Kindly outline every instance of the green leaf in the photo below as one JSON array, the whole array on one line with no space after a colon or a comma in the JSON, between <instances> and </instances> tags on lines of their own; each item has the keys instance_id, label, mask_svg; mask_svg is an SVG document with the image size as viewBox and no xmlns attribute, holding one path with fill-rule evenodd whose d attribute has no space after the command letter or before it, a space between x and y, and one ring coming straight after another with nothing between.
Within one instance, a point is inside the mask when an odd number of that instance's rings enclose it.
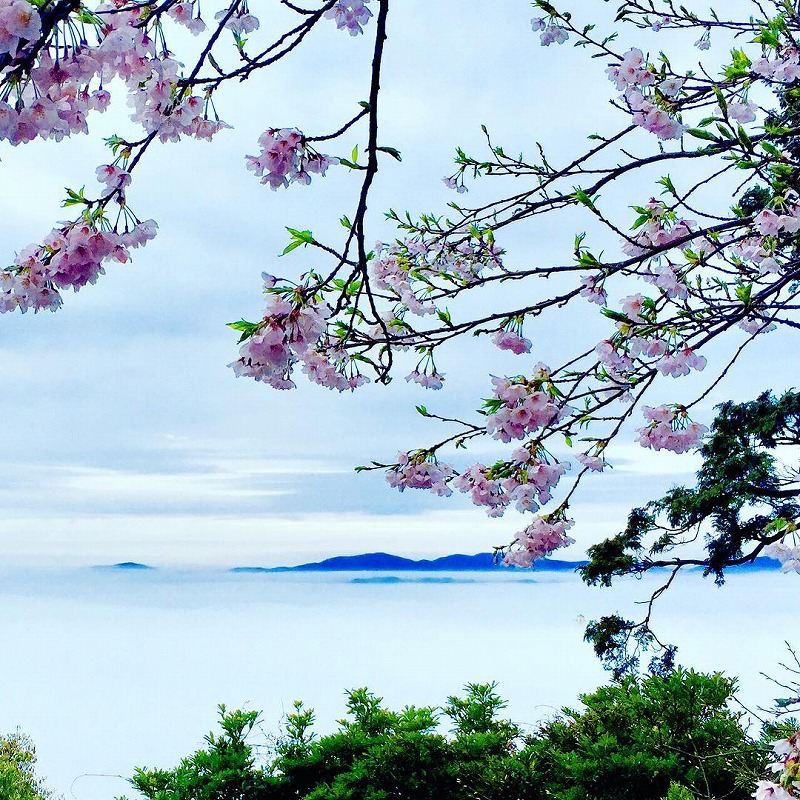
<instances>
[{"instance_id":1,"label":"green leaf","mask_svg":"<svg viewBox=\"0 0 800 800\"><path fill-rule=\"evenodd\" d=\"M601 313L605 316L615 321L627 323L631 323L629 317L625 314L614 310L609 308L602 308Z\"/></svg>"},{"instance_id":2,"label":"green leaf","mask_svg":"<svg viewBox=\"0 0 800 800\"><path fill-rule=\"evenodd\" d=\"M708 131L697 128L690 128L685 132L694 137L709 141L719 141L715 135Z\"/></svg>"},{"instance_id":3,"label":"green leaf","mask_svg":"<svg viewBox=\"0 0 800 800\"><path fill-rule=\"evenodd\" d=\"M735 290L736 296L745 306L749 305L751 299L753 284L741 284L737 285Z\"/></svg>"},{"instance_id":4,"label":"green leaf","mask_svg":"<svg viewBox=\"0 0 800 800\"><path fill-rule=\"evenodd\" d=\"M384 146L380 146L375 149L382 152L385 152L390 155L398 161L401 162L402 158L400 153L397 149L393 147Z\"/></svg>"},{"instance_id":5,"label":"green leaf","mask_svg":"<svg viewBox=\"0 0 800 800\"><path fill-rule=\"evenodd\" d=\"M260 323L252 323L242 319L236 322L227 323L227 326L242 333L239 339L239 344L250 338L260 328Z\"/></svg>"},{"instance_id":6,"label":"green leaf","mask_svg":"<svg viewBox=\"0 0 800 800\"><path fill-rule=\"evenodd\" d=\"M723 114L727 112L727 102L722 92L717 85L713 85L712 88L716 97Z\"/></svg>"},{"instance_id":7,"label":"green leaf","mask_svg":"<svg viewBox=\"0 0 800 800\"><path fill-rule=\"evenodd\" d=\"M78 193L68 187L65 187L68 197L62 201L62 206L65 207L77 205L89 204L84 195L85 186L80 189Z\"/></svg>"},{"instance_id":8,"label":"green leaf","mask_svg":"<svg viewBox=\"0 0 800 800\"><path fill-rule=\"evenodd\" d=\"M677 194L675 187L669 175L661 177L657 182L659 184L665 187L665 193L669 193L673 195Z\"/></svg>"},{"instance_id":9,"label":"green leaf","mask_svg":"<svg viewBox=\"0 0 800 800\"><path fill-rule=\"evenodd\" d=\"M721 122L717 122L716 127L719 132L723 137L728 138L732 136L732 129L727 125Z\"/></svg>"},{"instance_id":10,"label":"green leaf","mask_svg":"<svg viewBox=\"0 0 800 800\"><path fill-rule=\"evenodd\" d=\"M85 7L81 6L78 10L77 15L76 15L79 22L96 26L102 26L105 24L102 19L102 18L95 14ZM44 7L47 2L34 2L39 7Z\"/></svg>"},{"instance_id":11,"label":"green leaf","mask_svg":"<svg viewBox=\"0 0 800 800\"><path fill-rule=\"evenodd\" d=\"M293 240L286 246L280 255L282 256L285 255L304 244L301 240Z\"/></svg>"},{"instance_id":12,"label":"green leaf","mask_svg":"<svg viewBox=\"0 0 800 800\"><path fill-rule=\"evenodd\" d=\"M746 150L752 150L753 145L751 140L742 125L738 125L737 130L737 136L740 142Z\"/></svg>"},{"instance_id":13,"label":"green leaf","mask_svg":"<svg viewBox=\"0 0 800 800\"><path fill-rule=\"evenodd\" d=\"M358 145L355 145L351 153L351 155L350 159L353 163L357 163L358 161L359 150Z\"/></svg>"},{"instance_id":14,"label":"green leaf","mask_svg":"<svg viewBox=\"0 0 800 800\"><path fill-rule=\"evenodd\" d=\"M599 196L593 198L588 195L584 190L579 187L574 187L575 189L573 196L576 201L592 210L595 210L595 204Z\"/></svg>"},{"instance_id":15,"label":"green leaf","mask_svg":"<svg viewBox=\"0 0 800 800\"><path fill-rule=\"evenodd\" d=\"M752 62L743 50L739 49L734 49L731 51L732 63L724 68L724 75L729 80L737 80L748 75Z\"/></svg>"},{"instance_id":16,"label":"green leaf","mask_svg":"<svg viewBox=\"0 0 800 800\"><path fill-rule=\"evenodd\" d=\"M295 238L299 240L304 243L310 244L314 242L313 235L310 230L298 230L287 227L286 230Z\"/></svg>"}]
</instances>

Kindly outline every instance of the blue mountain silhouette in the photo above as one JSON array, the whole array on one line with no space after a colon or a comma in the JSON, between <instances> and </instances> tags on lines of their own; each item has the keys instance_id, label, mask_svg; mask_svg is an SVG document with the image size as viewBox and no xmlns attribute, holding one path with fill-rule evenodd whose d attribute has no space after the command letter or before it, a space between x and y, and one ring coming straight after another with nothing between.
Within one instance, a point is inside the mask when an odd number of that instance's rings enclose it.
<instances>
[{"instance_id":1,"label":"blue mountain silhouette","mask_svg":"<svg viewBox=\"0 0 800 800\"><path fill-rule=\"evenodd\" d=\"M238 567L231 570L235 572L338 571L450 571L475 571L504 569L494 562L493 553L481 553L473 555L453 554L433 559L416 560L381 552L347 556L338 556L315 562L289 567L266 568L262 567ZM582 561L562 561L554 559L542 559L536 563L536 571L572 571L586 562Z\"/></svg>"}]
</instances>

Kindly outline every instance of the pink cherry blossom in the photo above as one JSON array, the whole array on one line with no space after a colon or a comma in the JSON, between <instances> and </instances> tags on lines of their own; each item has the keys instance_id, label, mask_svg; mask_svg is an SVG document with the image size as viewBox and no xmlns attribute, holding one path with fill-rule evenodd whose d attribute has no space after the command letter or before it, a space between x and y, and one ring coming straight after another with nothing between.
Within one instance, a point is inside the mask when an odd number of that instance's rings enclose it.
<instances>
[{"instance_id":1,"label":"pink cherry blossom","mask_svg":"<svg viewBox=\"0 0 800 800\"><path fill-rule=\"evenodd\" d=\"M607 294L600 281L601 279L592 275L585 276L581 276L580 281L582 287L580 291L580 296L584 297L590 302L605 306L607 298Z\"/></svg>"},{"instance_id":2,"label":"pink cherry blossom","mask_svg":"<svg viewBox=\"0 0 800 800\"><path fill-rule=\"evenodd\" d=\"M800 57L796 50L785 50L781 55L771 60L765 57L758 58L751 64L751 71L758 76L778 82L792 82L800 76Z\"/></svg>"},{"instance_id":3,"label":"pink cherry blossom","mask_svg":"<svg viewBox=\"0 0 800 800\"><path fill-rule=\"evenodd\" d=\"M473 504L486 507L488 515L493 517L502 516L511 499L504 489L500 480L494 479L488 477L489 468L482 464L475 464L460 474L453 482L454 487L463 493L468 493Z\"/></svg>"},{"instance_id":4,"label":"pink cherry blossom","mask_svg":"<svg viewBox=\"0 0 800 800\"><path fill-rule=\"evenodd\" d=\"M690 348L686 347L666 354L656 363L656 366L663 375L670 375L674 377L686 376L692 370L702 371L708 362L704 355L697 354Z\"/></svg>"},{"instance_id":5,"label":"pink cherry blossom","mask_svg":"<svg viewBox=\"0 0 800 800\"><path fill-rule=\"evenodd\" d=\"M548 46L553 43L562 44L568 40L569 34L567 30L558 24L552 22L542 29L540 36L540 44L544 46Z\"/></svg>"},{"instance_id":6,"label":"pink cherry blossom","mask_svg":"<svg viewBox=\"0 0 800 800\"><path fill-rule=\"evenodd\" d=\"M241 345L238 359L229 365L237 376L249 377L281 389L294 387L291 376L297 361L303 362L306 374L314 381L340 391L355 388L363 383L354 373L351 380L344 374L350 366L348 357L327 347L324 338L328 319L332 312L327 304L313 296L307 297L299 290L285 293L267 291L264 315L256 330ZM272 276L268 275L266 283L270 284Z\"/></svg>"},{"instance_id":7,"label":"pink cherry blossom","mask_svg":"<svg viewBox=\"0 0 800 800\"><path fill-rule=\"evenodd\" d=\"M57 309L62 303L60 290L71 288L76 291L89 284L93 284L105 272L104 263L111 261L126 263L129 259L129 249L142 245L155 236L157 225L150 219L145 223L138 223L133 229L121 233L97 228L88 223L81 221L51 231L44 239L42 245L30 245L18 254L13 266L0 272L0 312Z\"/></svg>"},{"instance_id":8,"label":"pink cherry blossom","mask_svg":"<svg viewBox=\"0 0 800 800\"><path fill-rule=\"evenodd\" d=\"M224 27L239 35L245 35L257 30L260 26L260 22L258 18L250 13L246 3L241 3L232 15L228 15L228 9L223 9L216 13L214 19L218 22L227 17Z\"/></svg>"},{"instance_id":9,"label":"pink cherry blossom","mask_svg":"<svg viewBox=\"0 0 800 800\"><path fill-rule=\"evenodd\" d=\"M439 373L434 370L430 372L419 372L416 368L404 378L408 382L414 382L426 388L436 390L442 389L445 376Z\"/></svg>"},{"instance_id":10,"label":"pink cherry blossom","mask_svg":"<svg viewBox=\"0 0 800 800\"><path fill-rule=\"evenodd\" d=\"M436 314L436 305L426 298L431 285L415 276L428 274L439 276L445 276L459 283L470 284L477 282L485 271L502 267L501 250L494 244L488 244L479 238L472 237L457 244L431 243L422 238L411 238L391 244L378 242L374 248L375 256L369 263L370 278L377 289L386 291L411 313L420 316Z\"/></svg>"},{"instance_id":11,"label":"pink cherry blossom","mask_svg":"<svg viewBox=\"0 0 800 800\"><path fill-rule=\"evenodd\" d=\"M642 295L638 293L622 299L622 311L631 321L642 323L647 321L641 314L645 307L646 298Z\"/></svg>"},{"instance_id":12,"label":"pink cherry blossom","mask_svg":"<svg viewBox=\"0 0 800 800\"><path fill-rule=\"evenodd\" d=\"M658 138L664 140L680 138L686 128L678 120L646 98L639 89L630 86L625 90L624 97L632 113L632 119L635 124L657 135Z\"/></svg>"},{"instance_id":13,"label":"pink cherry blossom","mask_svg":"<svg viewBox=\"0 0 800 800\"><path fill-rule=\"evenodd\" d=\"M682 278L678 275L673 267L669 263L660 262L648 265L648 270L643 276L644 280L660 288L667 297L685 299L688 295L688 288Z\"/></svg>"},{"instance_id":14,"label":"pink cherry blossom","mask_svg":"<svg viewBox=\"0 0 800 800\"><path fill-rule=\"evenodd\" d=\"M678 453L686 452L696 446L708 430L707 426L690 421L687 412L680 406L667 406L663 405L655 408L643 406L642 410L645 417L649 422L647 426L637 429L638 436L637 440L642 447L658 450L665 449Z\"/></svg>"},{"instance_id":15,"label":"pink cherry blossom","mask_svg":"<svg viewBox=\"0 0 800 800\"><path fill-rule=\"evenodd\" d=\"M507 566L530 567L536 559L544 557L561 548L574 544L575 540L565 534L574 525L574 521L563 519L553 519L541 516L537 516L532 523L516 535L514 545L503 561Z\"/></svg>"},{"instance_id":16,"label":"pink cherry blossom","mask_svg":"<svg viewBox=\"0 0 800 800\"><path fill-rule=\"evenodd\" d=\"M467 187L462 183L464 182L459 183L455 177L443 177L442 181L448 189L452 189L460 193L465 193L468 191Z\"/></svg>"},{"instance_id":17,"label":"pink cherry blossom","mask_svg":"<svg viewBox=\"0 0 800 800\"><path fill-rule=\"evenodd\" d=\"M782 572L794 571L800 573L800 546L790 547L783 540L770 544L764 548L764 553L770 557L777 560L781 563L781 568ZM783 746L782 741L779 745Z\"/></svg>"},{"instance_id":18,"label":"pink cherry blossom","mask_svg":"<svg viewBox=\"0 0 800 800\"><path fill-rule=\"evenodd\" d=\"M246 156L247 169L254 172L256 176L261 177L261 183L270 185L273 190L287 186L292 182L307 184L311 183L311 174L325 175L328 166L340 163L337 158L318 153L311 148L300 131L291 128L279 129L270 128L257 140L262 152L257 156Z\"/></svg>"},{"instance_id":19,"label":"pink cherry blossom","mask_svg":"<svg viewBox=\"0 0 800 800\"><path fill-rule=\"evenodd\" d=\"M756 791L751 795L757 800L796 800L796 796L780 786L770 781L762 780L757 782Z\"/></svg>"},{"instance_id":20,"label":"pink cherry blossom","mask_svg":"<svg viewBox=\"0 0 800 800\"><path fill-rule=\"evenodd\" d=\"M22 42L30 42L36 40L41 33L41 19L38 11L28 0L0 0L0 54L6 53L12 56L16 56Z\"/></svg>"},{"instance_id":21,"label":"pink cherry blossom","mask_svg":"<svg viewBox=\"0 0 800 800\"><path fill-rule=\"evenodd\" d=\"M199 15L199 7L195 16L195 3L183 1L169 7L167 13L175 22L186 27L192 34L196 36L205 31L206 27L205 23ZM253 25L252 21L248 21L246 25Z\"/></svg>"},{"instance_id":22,"label":"pink cherry blossom","mask_svg":"<svg viewBox=\"0 0 800 800\"><path fill-rule=\"evenodd\" d=\"M739 327L744 330L749 334L753 336L762 333L767 333L775 330L777 326L773 323L768 322L764 320L751 317L748 317L739 322Z\"/></svg>"},{"instance_id":23,"label":"pink cherry blossom","mask_svg":"<svg viewBox=\"0 0 800 800\"><path fill-rule=\"evenodd\" d=\"M678 95L687 79L683 78L670 77L658 83L657 87L664 96L672 98Z\"/></svg>"},{"instance_id":24,"label":"pink cherry blossom","mask_svg":"<svg viewBox=\"0 0 800 800\"><path fill-rule=\"evenodd\" d=\"M762 235L776 235L781 229L781 223L780 216L767 208L757 215L753 223L753 227Z\"/></svg>"},{"instance_id":25,"label":"pink cherry blossom","mask_svg":"<svg viewBox=\"0 0 800 800\"><path fill-rule=\"evenodd\" d=\"M739 123L744 124L752 122L756 119L756 107L754 103L750 102L730 102L727 107L730 118Z\"/></svg>"},{"instance_id":26,"label":"pink cherry blossom","mask_svg":"<svg viewBox=\"0 0 800 800\"><path fill-rule=\"evenodd\" d=\"M492 340L497 347L502 350L509 350L516 354L530 353L531 347L531 342L530 340L511 330L501 330L496 332L491 336Z\"/></svg>"},{"instance_id":27,"label":"pink cherry blossom","mask_svg":"<svg viewBox=\"0 0 800 800\"><path fill-rule=\"evenodd\" d=\"M373 15L366 6L369 0L338 0L331 8L325 12L324 16L335 21L338 30L347 30L353 36L363 33L363 27Z\"/></svg>"},{"instance_id":28,"label":"pink cherry blossom","mask_svg":"<svg viewBox=\"0 0 800 800\"><path fill-rule=\"evenodd\" d=\"M565 412L564 408L557 406L546 392L535 389L531 384L514 382L499 378L492 378L495 389L495 397L504 402L501 407L489 415L486 427L487 431L492 437L504 442L509 442L515 439L522 439L529 434L560 419Z\"/></svg>"},{"instance_id":29,"label":"pink cherry blossom","mask_svg":"<svg viewBox=\"0 0 800 800\"><path fill-rule=\"evenodd\" d=\"M711 44L710 41L710 29L706 28L703 34L699 39L694 42L694 46L700 50L704 51L710 49Z\"/></svg>"},{"instance_id":30,"label":"pink cherry blossom","mask_svg":"<svg viewBox=\"0 0 800 800\"><path fill-rule=\"evenodd\" d=\"M590 470L600 472L605 468L606 464L605 460L601 457L587 453L580 453L575 456L582 466Z\"/></svg>"},{"instance_id":31,"label":"pink cherry blossom","mask_svg":"<svg viewBox=\"0 0 800 800\"><path fill-rule=\"evenodd\" d=\"M419 453L411 455L407 453L398 453L396 465L388 469L386 473L386 480L388 484L402 492L407 488L428 490L439 496L448 496L452 494L452 490L448 484L454 474L452 469L449 465L438 462L435 458Z\"/></svg>"}]
</instances>

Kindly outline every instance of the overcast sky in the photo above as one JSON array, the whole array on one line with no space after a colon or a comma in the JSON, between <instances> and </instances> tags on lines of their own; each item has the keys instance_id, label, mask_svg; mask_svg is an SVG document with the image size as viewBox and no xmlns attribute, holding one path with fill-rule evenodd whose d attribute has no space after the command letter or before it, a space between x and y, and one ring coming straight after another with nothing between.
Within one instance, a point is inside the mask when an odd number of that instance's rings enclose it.
<instances>
[{"instance_id":1,"label":"overcast sky","mask_svg":"<svg viewBox=\"0 0 800 800\"><path fill-rule=\"evenodd\" d=\"M448 387L436 396L397 380L389 389L371 386L345 397L302 383L297 391L280 393L246 379L236 379L226 365L236 357L236 336L224 323L259 316L261 271L293 275L318 264L302 251L277 259L287 240L284 226L311 228L321 238L339 236L338 216L354 212L359 178L342 167L307 186L272 192L245 170L244 154L256 152L256 139L267 126L296 126L312 136L336 129L367 95L371 37L353 38L322 24L296 56L267 75L219 96L218 111L233 127L212 144L192 142L159 146L136 171L128 200L139 216L158 220L160 235L125 266L112 265L96 285L68 297L57 314L6 315L0 322L5 443L0 460L0 551L7 562L91 564L133 560L156 564L290 564L343 553L383 550L414 556L483 551L507 541L526 521L510 513L502 520L489 520L460 496L443 501L417 492L394 493L378 474L354 475L352 467L434 440L437 434L412 409L419 402L443 411L476 409L489 390L489 373L518 372L570 345L585 327L598 324L594 305L550 327L532 330L534 353L518 361L481 341L453 351L439 366L448 375ZM380 214L388 208L439 211L453 197L440 181L451 169L454 146L478 151L484 122L508 151L531 150L538 139L557 154L579 151L592 131L612 129L619 117L606 102L616 93L599 65L567 48L541 48L530 26L531 4L506 0L491 5L441 0L432 19L430 1L406 0L391 7L382 96L381 142L402 150L403 164L385 159L371 204L374 239L395 236ZM95 188L94 167L108 160L99 138L133 130L123 106L90 122L92 135L56 144L37 142L16 148L0 145L3 186L0 247L5 263L67 215L60 207L64 186ZM693 461L624 444L615 449L613 475L592 478L575 506L577 545L566 555L576 557L599 535L616 533L629 507L691 473ZM561 225L520 228L501 241L517 264L547 258L566 260L580 221L566 218ZM746 367L733 376L731 395L744 399L765 388L791 385L794 373L769 341L750 357L762 366L754 377ZM362 128L331 149L342 156L365 139Z\"/></svg>"}]
</instances>

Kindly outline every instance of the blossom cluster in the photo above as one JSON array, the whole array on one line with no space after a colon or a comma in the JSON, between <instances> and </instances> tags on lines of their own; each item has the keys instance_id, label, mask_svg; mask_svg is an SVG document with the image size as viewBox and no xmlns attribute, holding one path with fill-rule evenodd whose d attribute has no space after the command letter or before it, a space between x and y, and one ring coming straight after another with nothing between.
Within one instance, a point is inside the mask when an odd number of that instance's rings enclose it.
<instances>
[{"instance_id":1,"label":"blossom cluster","mask_svg":"<svg viewBox=\"0 0 800 800\"><path fill-rule=\"evenodd\" d=\"M0 0L0 55L7 54L12 57L16 56L22 42L31 42L38 38L41 33L41 18L36 8L26 0Z\"/></svg>"},{"instance_id":2,"label":"blossom cluster","mask_svg":"<svg viewBox=\"0 0 800 800\"><path fill-rule=\"evenodd\" d=\"M796 49L787 48L779 55L773 59L762 57L753 62L750 69L755 74L768 80L781 83L791 83L800 78L800 54Z\"/></svg>"},{"instance_id":3,"label":"blossom cluster","mask_svg":"<svg viewBox=\"0 0 800 800\"><path fill-rule=\"evenodd\" d=\"M617 334L599 343L594 350L611 379L624 384L635 370L635 359L653 366L663 375L678 377L686 375L692 370L702 371L706 365L706 359L684 343L676 329L664 330L657 325L657 303L639 292L621 299L621 311L625 319L617 321ZM678 219L662 202L652 199L645 207L635 207L642 215L637 223L642 229L634 239L624 241L623 247L629 255L645 255L651 248L664 246L688 235L694 225L693 221ZM678 270L672 262L657 256L648 260L641 274L642 279L658 288L662 296L671 300L683 300L689 296L684 272ZM594 276L583 276L580 294L593 302L605 305L607 297ZM705 245L701 243L696 249L701 250Z\"/></svg>"},{"instance_id":4,"label":"blossom cluster","mask_svg":"<svg viewBox=\"0 0 800 800\"><path fill-rule=\"evenodd\" d=\"M261 151L258 156L246 155L247 169L255 173L264 185L269 184L273 190L287 186L292 182L307 184L311 183L311 174L324 175L329 166L340 163L337 158L318 153L310 146L300 131L292 128L278 129L270 128L262 134L258 141Z\"/></svg>"},{"instance_id":5,"label":"blossom cluster","mask_svg":"<svg viewBox=\"0 0 800 800\"><path fill-rule=\"evenodd\" d=\"M665 262L651 261L642 276L644 281L653 285L660 289L664 295L670 298L686 299L688 295L688 288L682 275L675 269L674 265Z\"/></svg>"},{"instance_id":6,"label":"blossom cluster","mask_svg":"<svg viewBox=\"0 0 800 800\"><path fill-rule=\"evenodd\" d=\"M218 23L227 17L223 27L230 30L236 35L240 36L248 34L256 30L260 27L260 20L250 12L246 2L242 2L237 7L234 13L231 15L228 9L221 10L215 14L215 19Z\"/></svg>"},{"instance_id":7,"label":"blossom cluster","mask_svg":"<svg viewBox=\"0 0 800 800\"><path fill-rule=\"evenodd\" d=\"M522 322L520 318L514 318L507 323L504 327L494 333L491 338L494 344L501 350L509 350L516 354L529 353L532 345L531 341L522 335Z\"/></svg>"},{"instance_id":8,"label":"blossom cluster","mask_svg":"<svg viewBox=\"0 0 800 800\"><path fill-rule=\"evenodd\" d=\"M386 471L386 481L392 487L402 492L407 488L428 490L439 496L448 496L452 494L452 490L447 483L454 474L453 469L449 465L437 462L434 458L422 453L410 455L406 453L398 453L397 463Z\"/></svg>"},{"instance_id":9,"label":"blossom cluster","mask_svg":"<svg viewBox=\"0 0 800 800\"><path fill-rule=\"evenodd\" d=\"M151 220L136 224L133 228L122 233L99 229L89 222L79 222L52 231L41 245L29 245L17 256L13 266L0 272L0 312L57 309L62 302L59 290L70 288L76 291L87 284L93 284L104 271L103 263L107 261L128 262L130 249L142 246L156 235L157 225Z\"/></svg>"},{"instance_id":10,"label":"blossom cluster","mask_svg":"<svg viewBox=\"0 0 800 800\"><path fill-rule=\"evenodd\" d=\"M375 247L375 255L369 266L371 280L376 289L386 291L408 311L419 316L436 314L436 304L429 299L433 290L432 278L440 278L451 283L469 285L477 283L485 270L502 266L502 251L495 243L476 236L472 236L453 244L444 241L430 242L422 238L409 238L389 244L378 242ZM425 275L425 280L419 280L418 275Z\"/></svg>"},{"instance_id":11,"label":"blossom cluster","mask_svg":"<svg viewBox=\"0 0 800 800\"><path fill-rule=\"evenodd\" d=\"M625 383L635 370L634 359L651 364L664 376L681 377L689 374L691 370L702 371L707 363L706 357L696 352L689 346L673 346L665 339L654 333L646 337L635 336L617 337L600 342L595 349L599 361L605 368L609 377L617 383Z\"/></svg>"},{"instance_id":12,"label":"blossom cluster","mask_svg":"<svg viewBox=\"0 0 800 800\"><path fill-rule=\"evenodd\" d=\"M178 89L181 65L165 51L158 51L156 41L142 22L140 7L122 9L113 4L100 6L94 27L98 40L96 46L64 36L72 45L55 47L56 38L40 47L23 32L41 34L38 13L26 0L0 0L0 49L20 57L31 47L37 47L35 64L28 75L15 82L15 103L0 101L0 138L16 145L38 138L60 140L72 134L88 132L87 115L92 111L104 112L112 97L103 85L118 77L127 85L133 121L141 124L147 133L157 132L162 141L176 141L184 135L209 140L226 124L209 116L207 98L193 96ZM171 8L172 14L191 19L191 3ZM28 28L21 27L20 19L28 14ZM17 19L16 27L7 22L7 18ZM92 88L95 78L99 84Z\"/></svg>"},{"instance_id":13,"label":"blossom cluster","mask_svg":"<svg viewBox=\"0 0 800 800\"><path fill-rule=\"evenodd\" d=\"M105 185L106 191L109 195L115 193L119 199L124 198L124 189L131 183L131 176L129 172L114 164L100 165L96 170L96 175L99 182Z\"/></svg>"},{"instance_id":14,"label":"blossom cluster","mask_svg":"<svg viewBox=\"0 0 800 800\"><path fill-rule=\"evenodd\" d=\"M794 800L800 796L800 731L796 731L791 737L773 742L773 751L779 760L769 766L773 773L780 773L777 782L766 780L759 781L753 796L757 800Z\"/></svg>"},{"instance_id":15,"label":"blossom cluster","mask_svg":"<svg viewBox=\"0 0 800 800\"><path fill-rule=\"evenodd\" d=\"M663 202L653 198L645 206L635 208L642 213L643 221L636 236L624 239L621 244L623 252L627 255L633 257L644 255L655 249L663 249L675 242L691 236L697 225L694 221L676 217ZM693 241L693 246L698 247L698 242ZM708 246L706 242L699 243Z\"/></svg>"},{"instance_id":16,"label":"blossom cluster","mask_svg":"<svg viewBox=\"0 0 800 800\"><path fill-rule=\"evenodd\" d=\"M785 260L781 252L782 243L781 238L787 234L796 234L800 229L800 205L795 197L783 199L782 213L769 209L764 209L754 218L752 226L753 234L734 243L729 249L730 253L742 262L752 264L758 271L758 275L781 274Z\"/></svg>"},{"instance_id":17,"label":"blossom cluster","mask_svg":"<svg viewBox=\"0 0 800 800\"><path fill-rule=\"evenodd\" d=\"M429 369L423 369L421 372L418 366L404 378L406 381L416 383L427 389L438 390L443 387L445 376L437 371L435 368Z\"/></svg>"},{"instance_id":18,"label":"blossom cluster","mask_svg":"<svg viewBox=\"0 0 800 800\"><path fill-rule=\"evenodd\" d=\"M326 329L326 322L332 313L329 306L313 297L306 298L300 290L284 294L274 291L274 277L265 274L266 304L263 319L240 347L238 359L229 365L237 377L244 376L266 383L276 389L287 389L296 387L290 376L298 360L306 362L306 374L322 383L328 372L318 360L319 352L317 345Z\"/></svg>"},{"instance_id":19,"label":"blossom cluster","mask_svg":"<svg viewBox=\"0 0 800 800\"><path fill-rule=\"evenodd\" d=\"M516 534L513 547L504 558L504 562L507 566L524 567L531 567L535 560L546 556L558 549L574 544L575 540L565 534L575 523L571 520L538 515L524 530Z\"/></svg>"},{"instance_id":20,"label":"blossom cluster","mask_svg":"<svg viewBox=\"0 0 800 800\"><path fill-rule=\"evenodd\" d=\"M787 572L793 570L800 574L800 546L789 547L784 541L780 541L770 544L764 548L765 555L777 560L781 563L781 572Z\"/></svg>"},{"instance_id":21,"label":"blossom cluster","mask_svg":"<svg viewBox=\"0 0 800 800\"><path fill-rule=\"evenodd\" d=\"M334 20L338 29L348 31L352 37L364 32L363 27L373 15L365 5L371 0L338 0L331 8L325 12L324 16Z\"/></svg>"},{"instance_id":22,"label":"blossom cluster","mask_svg":"<svg viewBox=\"0 0 800 800\"><path fill-rule=\"evenodd\" d=\"M696 446L707 431L708 427L691 421L685 409L680 406L672 406L663 405L656 407L643 406L642 411L649 424L636 430L638 443L643 447L658 450L664 449L677 453L684 453Z\"/></svg>"},{"instance_id":23,"label":"blossom cluster","mask_svg":"<svg viewBox=\"0 0 800 800\"><path fill-rule=\"evenodd\" d=\"M486 426L487 432L494 438L507 443L515 439L519 439L559 420L568 411L565 407L557 405L551 395L537 387L537 381L522 380L493 377L494 395L493 411L489 414Z\"/></svg>"},{"instance_id":24,"label":"blossom cluster","mask_svg":"<svg viewBox=\"0 0 800 800\"><path fill-rule=\"evenodd\" d=\"M590 302L603 306L607 303L607 293L603 286L602 279L594 275L585 275L580 278L581 288L579 294Z\"/></svg>"},{"instance_id":25,"label":"blossom cluster","mask_svg":"<svg viewBox=\"0 0 800 800\"><path fill-rule=\"evenodd\" d=\"M206 30L206 24L199 13L199 2L196 7L195 3L182 1L170 6L167 10L167 15L177 23L187 28L193 35L197 36Z\"/></svg>"},{"instance_id":26,"label":"blossom cluster","mask_svg":"<svg viewBox=\"0 0 800 800\"><path fill-rule=\"evenodd\" d=\"M647 63L641 50L632 47L624 54L620 63L609 67L606 71L607 76L623 94L622 96L632 113L633 122L663 140L680 138L686 129L667 109L670 101L678 95L684 85L684 79L670 78L658 82L656 76Z\"/></svg>"},{"instance_id":27,"label":"blossom cluster","mask_svg":"<svg viewBox=\"0 0 800 800\"><path fill-rule=\"evenodd\" d=\"M493 467L477 464L470 466L452 482L460 492L468 494L474 505L486 507L489 517L501 517L512 503L519 512L533 512L552 499L551 491L569 467L568 463L558 462L551 463L547 458L533 455L525 448L519 448L512 456L512 463L501 463Z\"/></svg>"},{"instance_id":28,"label":"blossom cluster","mask_svg":"<svg viewBox=\"0 0 800 800\"><path fill-rule=\"evenodd\" d=\"M562 44L568 40L569 34L567 30L552 19L540 18L534 18L530 21L533 32L540 32L540 44L543 46L548 46L553 43Z\"/></svg>"},{"instance_id":29,"label":"blossom cluster","mask_svg":"<svg viewBox=\"0 0 800 800\"><path fill-rule=\"evenodd\" d=\"M368 378L359 371L354 361L341 349L333 347L326 349L310 349L304 354L302 371L312 382L332 390L343 392L347 390L353 390L369 382Z\"/></svg>"},{"instance_id":30,"label":"blossom cluster","mask_svg":"<svg viewBox=\"0 0 800 800\"><path fill-rule=\"evenodd\" d=\"M556 461L541 448L519 447L513 453L510 461L497 463L490 467L480 463L474 464L457 474L450 465L441 463L425 451L398 454L397 462L386 470L386 479L389 485L402 491L407 488L428 490L440 496L452 494L452 487L469 496L474 505L485 507L490 517L500 517L513 504L519 512L534 512L552 499L551 491L570 467L569 463Z\"/></svg>"},{"instance_id":31,"label":"blossom cluster","mask_svg":"<svg viewBox=\"0 0 800 800\"><path fill-rule=\"evenodd\" d=\"M130 93L128 102L134 109L131 118L142 125L147 133L157 133L162 142L177 142L184 136L205 140L210 140L220 131L231 126L221 120L209 117L207 99L196 95L183 96L175 90L180 76L181 65L173 58L161 58L148 78Z\"/></svg>"}]
</instances>

